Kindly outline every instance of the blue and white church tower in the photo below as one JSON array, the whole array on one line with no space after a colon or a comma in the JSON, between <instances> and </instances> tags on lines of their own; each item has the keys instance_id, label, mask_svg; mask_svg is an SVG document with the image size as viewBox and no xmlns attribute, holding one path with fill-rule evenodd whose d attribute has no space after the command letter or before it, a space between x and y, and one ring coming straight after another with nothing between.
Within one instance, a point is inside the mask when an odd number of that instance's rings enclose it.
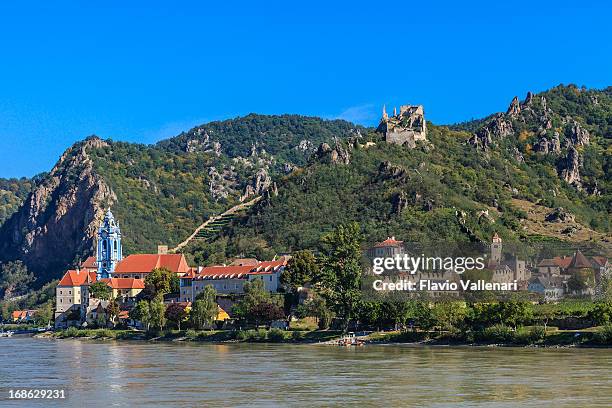
<instances>
[{"instance_id":1,"label":"blue and white church tower","mask_svg":"<svg viewBox=\"0 0 612 408\"><path fill-rule=\"evenodd\" d=\"M114 272L116 266L122 259L121 232L119 227L115 220L113 215L109 208L98 231L97 256L97 262L98 268L97 275L97 279L110 278Z\"/></svg>"}]
</instances>

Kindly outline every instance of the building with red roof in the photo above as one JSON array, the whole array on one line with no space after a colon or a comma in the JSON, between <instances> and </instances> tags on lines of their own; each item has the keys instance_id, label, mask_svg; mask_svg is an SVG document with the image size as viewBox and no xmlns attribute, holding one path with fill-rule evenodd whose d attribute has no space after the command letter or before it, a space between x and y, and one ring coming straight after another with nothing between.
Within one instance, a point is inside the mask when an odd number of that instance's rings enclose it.
<instances>
[{"instance_id":1,"label":"building with red roof","mask_svg":"<svg viewBox=\"0 0 612 408\"><path fill-rule=\"evenodd\" d=\"M118 263L112 276L114 278L127 278L144 279L148 273L155 269L164 268L169 270L175 273L179 276L186 274L190 268L183 254L134 254L126 257Z\"/></svg>"},{"instance_id":2,"label":"building with red roof","mask_svg":"<svg viewBox=\"0 0 612 408\"><path fill-rule=\"evenodd\" d=\"M396 240L394 236L388 238L381 242L375 243L367 252L369 259L380 258L392 258L396 256L396 255L403 256L405 252L404 243L403 241Z\"/></svg>"},{"instance_id":3,"label":"building with red roof","mask_svg":"<svg viewBox=\"0 0 612 408\"><path fill-rule=\"evenodd\" d=\"M214 287L218 294L244 294L244 283L258 279L262 279L265 289L270 292L274 292L278 291L280 274L284 271L288 261L288 257L281 257L273 261L241 262L237 262L238 264L223 265L203 267L192 269L180 278L180 302L191 302L206 286L210 285Z\"/></svg>"}]
</instances>

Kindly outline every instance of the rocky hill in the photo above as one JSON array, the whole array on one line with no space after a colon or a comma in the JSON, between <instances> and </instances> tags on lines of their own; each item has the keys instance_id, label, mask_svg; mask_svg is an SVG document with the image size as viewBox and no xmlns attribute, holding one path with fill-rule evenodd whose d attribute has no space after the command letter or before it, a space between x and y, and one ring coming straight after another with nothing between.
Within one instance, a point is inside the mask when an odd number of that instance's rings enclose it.
<instances>
[{"instance_id":1,"label":"rocky hill","mask_svg":"<svg viewBox=\"0 0 612 408\"><path fill-rule=\"evenodd\" d=\"M345 122L293 115L271 116L254 115L203 125L154 146L105 141L93 136L69 148L50 172L37 181L19 209L0 227L0 262L22 258L42 283L61 274L64 269L93 252L95 227L106 207L110 205L123 230L125 252L154 251L159 243L174 246L188 237L205 220L255 196L265 197L242 217L235 217L216 234L183 250L201 263L218 262L229 256L252 255L261 258L296 249L313 247L322 233L345 221L358 221L371 241L395 235L405 240L487 240L494 231L506 238L526 240L548 236L563 240L610 240L612 95L610 88L601 91L561 86L540 94L530 94L522 101L515 97L507 111L473 122L452 126L427 125L427 140L416 141L415 147L386 143L381 133ZM556 220L572 218L571 228L560 228Z\"/></svg>"},{"instance_id":2,"label":"rocky hill","mask_svg":"<svg viewBox=\"0 0 612 408\"><path fill-rule=\"evenodd\" d=\"M40 277L39 283L60 275L64 269L93 252L95 228L106 207L111 206L124 232L125 252L154 251L158 244L176 245L190 235L197 226L214 214L220 213L233 205L269 190L276 191L273 179L277 174L291 171L298 165L304 164L317 143L360 133L360 128L343 121L331 121L294 115L274 116L250 115L236 120L210 123L153 146L107 141L92 137L69 148L48 175L43 176L18 210L0 228L0 262L21 259Z\"/></svg>"}]
</instances>

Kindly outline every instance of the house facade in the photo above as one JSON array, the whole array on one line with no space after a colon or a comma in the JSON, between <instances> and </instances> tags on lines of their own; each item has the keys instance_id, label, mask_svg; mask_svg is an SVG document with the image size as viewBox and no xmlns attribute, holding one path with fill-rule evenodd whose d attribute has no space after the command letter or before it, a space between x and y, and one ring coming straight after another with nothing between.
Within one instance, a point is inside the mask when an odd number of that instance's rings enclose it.
<instances>
[{"instance_id":1,"label":"house facade","mask_svg":"<svg viewBox=\"0 0 612 408\"><path fill-rule=\"evenodd\" d=\"M234 294L239 295L244 293L244 283L258 279L263 281L264 287L268 292L277 292L279 287L279 279L287 264L288 258L282 257L277 260L261 262L257 261L246 264L235 264L218 266L200 267L192 270L180 278L180 296L179 301L184 302L193 302L196 296L203 291L205 287L210 285L216 290L218 294Z\"/></svg>"}]
</instances>

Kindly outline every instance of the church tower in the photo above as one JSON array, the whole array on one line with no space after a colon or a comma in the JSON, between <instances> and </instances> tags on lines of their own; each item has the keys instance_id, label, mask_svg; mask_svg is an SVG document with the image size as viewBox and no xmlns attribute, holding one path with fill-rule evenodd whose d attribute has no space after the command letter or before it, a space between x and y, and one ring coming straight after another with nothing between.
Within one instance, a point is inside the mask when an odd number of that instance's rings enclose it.
<instances>
[{"instance_id":1,"label":"church tower","mask_svg":"<svg viewBox=\"0 0 612 408\"><path fill-rule=\"evenodd\" d=\"M109 208L99 228L98 234L97 253L97 262L98 268L97 275L97 279L110 278L114 272L117 263L122 260L121 232L119 227L115 220L113 215Z\"/></svg>"}]
</instances>

